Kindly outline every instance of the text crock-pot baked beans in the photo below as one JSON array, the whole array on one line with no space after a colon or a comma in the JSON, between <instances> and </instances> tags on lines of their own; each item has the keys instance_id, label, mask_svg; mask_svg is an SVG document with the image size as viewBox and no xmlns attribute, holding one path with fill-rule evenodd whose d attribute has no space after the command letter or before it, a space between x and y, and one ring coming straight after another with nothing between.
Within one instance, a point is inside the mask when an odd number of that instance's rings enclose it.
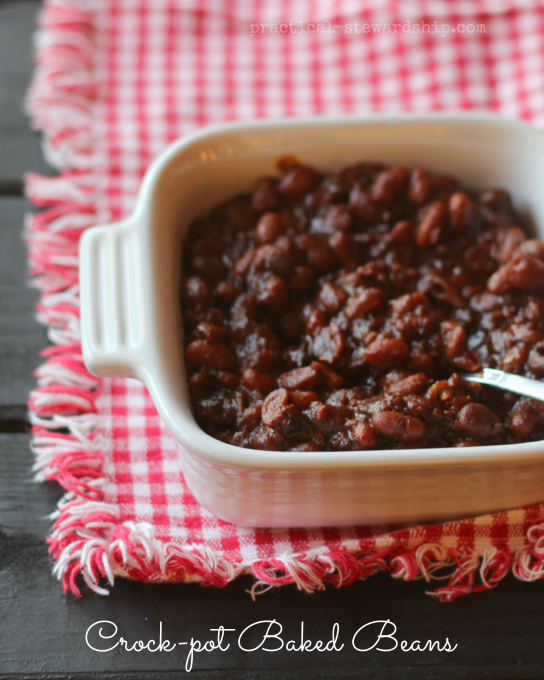
<instances>
[{"instance_id":1,"label":"text crock-pot baked beans","mask_svg":"<svg viewBox=\"0 0 544 680\"><path fill-rule=\"evenodd\" d=\"M419 447L470 446L544 439L544 404L495 389L465 382L457 372L489 366L539 379L544 377L544 242L526 237L506 191L497 188L478 194L460 188L456 180L424 170L362 162L325 175L288 157L280 162L281 177L260 177L251 193L235 196L192 224L186 244L182 294L189 386L195 418L205 431L224 442L256 449L304 451L387 449Z\"/></svg>"}]
</instances>

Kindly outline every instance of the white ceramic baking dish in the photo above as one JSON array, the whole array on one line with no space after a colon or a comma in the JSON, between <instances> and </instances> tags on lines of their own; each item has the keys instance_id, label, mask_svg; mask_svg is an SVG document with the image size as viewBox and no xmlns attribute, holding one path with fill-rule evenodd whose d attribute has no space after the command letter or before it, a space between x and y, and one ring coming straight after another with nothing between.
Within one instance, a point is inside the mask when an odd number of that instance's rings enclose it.
<instances>
[{"instance_id":1,"label":"white ceramic baking dish","mask_svg":"<svg viewBox=\"0 0 544 680\"><path fill-rule=\"evenodd\" d=\"M277 158L288 153L325 171L360 160L421 166L453 175L472 188L502 186L510 189L517 207L544 237L544 134L530 126L484 114L435 114L379 117L322 118L236 124L208 129L174 142L155 160L144 178L134 214L125 221L89 229L82 238L80 264L82 340L85 365L98 376L123 376L144 380L162 418L178 443L183 469L189 487L202 505L224 520L251 526L308 526L434 520L518 506L544 500L544 442L504 446L383 451L302 453L249 450L222 443L203 432L192 417L185 375L179 289L184 234L191 221L234 193L250 189L258 176L274 173Z\"/></svg>"}]
</instances>

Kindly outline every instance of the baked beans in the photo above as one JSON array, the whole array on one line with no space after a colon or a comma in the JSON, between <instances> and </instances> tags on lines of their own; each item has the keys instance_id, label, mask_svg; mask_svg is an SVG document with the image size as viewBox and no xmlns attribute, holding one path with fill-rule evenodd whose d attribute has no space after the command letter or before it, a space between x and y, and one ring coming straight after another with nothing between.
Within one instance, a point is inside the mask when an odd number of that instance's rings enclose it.
<instances>
[{"instance_id":1,"label":"baked beans","mask_svg":"<svg viewBox=\"0 0 544 680\"><path fill-rule=\"evenodd\" d=\"M204 430L220 440L243 447L283 451L358 450L503 444L544 438L544 405L512 394L464 381L458 372L489 366L539 379L544 378L544 242L529 239L505 189L493 189L478 193L460 186L456 180L418 169L364 162L324 174L291 158L281 160L281 176L259 178L251 192L237 195L193 222L186 242L182 296L189 387L195 417Z\"/></svg>"}]
</instances>

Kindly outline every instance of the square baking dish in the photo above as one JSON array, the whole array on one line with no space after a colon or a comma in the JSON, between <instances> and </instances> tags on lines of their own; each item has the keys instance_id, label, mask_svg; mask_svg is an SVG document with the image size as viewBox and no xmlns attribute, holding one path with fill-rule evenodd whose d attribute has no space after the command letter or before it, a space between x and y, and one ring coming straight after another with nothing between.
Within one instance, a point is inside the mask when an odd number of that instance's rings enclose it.
<instances>
[{"instance_id":1,"label":"square baking dish","mask_svg":"<svg viewBox=\"0 0 544 680\"><path fill-rule=\"evenodd\" d=\"M544 234L544 134L529 125L486 114L433 114L366 117L297 119L234 124L207 129L174 142L154 161L143 181L134 214L124 222L91 228L82 236L80 250L81 317L83 356L88 369L96 375L135 378L144 381L164 422L176 440L186 481L199 503L224 520L248 526L334 526L368 523L430 521L503 509L541 501L544 497L544 442L463 448L303 453L250 450L223 443L202 431L192 416L184 366L183 327L179 300L183 239L192 220L234 194L251 188L258 176L275 174L277 157L289 154L324 171L363 160L423 167L457 177L466 186L477 189L501 186L510 190L515 206L542 239Z\"/></svg>"}]
</instances>

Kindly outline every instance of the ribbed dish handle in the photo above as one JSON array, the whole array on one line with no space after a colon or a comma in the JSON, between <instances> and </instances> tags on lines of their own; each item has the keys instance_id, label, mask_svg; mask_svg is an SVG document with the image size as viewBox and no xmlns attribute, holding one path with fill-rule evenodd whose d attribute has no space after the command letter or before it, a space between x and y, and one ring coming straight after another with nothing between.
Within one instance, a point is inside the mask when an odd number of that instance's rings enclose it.
<instances>
[{"instance_id":1,"label":"ribbed dish handle","mask_svg":"<svg viewBox=\"0 0 544 680\"><path fill-rule=\"evenodd\" d=\"M80 243L80 288L82 345L84 361L90 371L99 377L141 377L145 350L145 333L142 298L143 289L140 238L133 224L121 222L92 228L85 232Z\"/></svg>"}]
</instances>

